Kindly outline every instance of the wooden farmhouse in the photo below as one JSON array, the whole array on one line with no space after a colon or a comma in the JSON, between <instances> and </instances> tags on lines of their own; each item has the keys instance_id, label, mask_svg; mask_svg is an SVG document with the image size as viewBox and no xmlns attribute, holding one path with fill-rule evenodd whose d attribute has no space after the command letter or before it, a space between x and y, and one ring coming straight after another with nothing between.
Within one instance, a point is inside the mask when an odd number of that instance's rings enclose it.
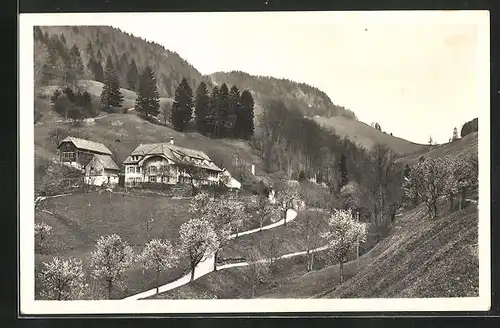
<instances>
[{"instance_id":1,"label":"wooden farmhouse","mask_svg":"<svg viewBox=\"0 0 500 328\"><path fill-rule=\"evenodd\" d=\"M155 183L175 184L180 183L187 183L191 181L191 175L197 174L192 177L195 183L199 183L203 185L211 185L219 183L223 170L218 167L204 152L174 145L173 138L170 142L146 144L141 144L135 148L123 163L125 171L125 176L124 181L127 186L134 186L139 185L144 182Z\"/></svg>"},{"instance_id":2,"label":"wooden farmhouse","mask_svg":"<svg viewBox=\"0 0 500 328\"><path fill-rule=\"evenodd\" d=\"M85 176L84 180L86 184L101 186L106 185L112 186L118 184L120 169L112 158L112 153L104 144L69 136L61 141L58 147L60 162L82 170Z\"/></svg>"}]
</instances>

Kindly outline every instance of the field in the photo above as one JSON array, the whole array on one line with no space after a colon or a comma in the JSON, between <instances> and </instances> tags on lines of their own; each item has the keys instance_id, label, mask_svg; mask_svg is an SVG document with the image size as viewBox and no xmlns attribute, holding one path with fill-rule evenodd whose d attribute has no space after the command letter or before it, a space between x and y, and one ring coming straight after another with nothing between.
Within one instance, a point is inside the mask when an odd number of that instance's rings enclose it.
<instances>
[{"instance_id":1,"label":"field","mask_svg":"<svg viewBox=\"0 0 500 328\"><path fill-rule=\"evenodd\" d=\"M37 254L37 273L40 268L40 260L47 261L53 256L75 256L82 259L89 273L88 261L96 241L101 236L115 233L134 247L136 253L140 251L142 246L148 239L146 227L146 219L152 219L150 234L150 238L166 238L176 243L178 239L178 232L181 224L188 220L187 212L188 200L178 200L165 197L152 195L145 197L114 193L104 193L93 192L86 194L78 194L48 199L41 203L41 211L37 211L35 222L45 222L54 228L54 235L50 237L46 250L43 255ZM116 291L115 297L120 297L152 287L154 275L150 272L143 272L142 267L138 264L127 274L123 289ZM176 278L183 273L184 267L182 262L179 269L171 271L162 276L161 280L167 282Z\"/></svg>"},{"instance_id":2,"label":"field","mask_svg":"<svg viewBox=\"0 0 500 328\"><path fill-rule=\"evenodd\" d=\"M343 117L333 117L329 118L316 116L311 118L321 126L327 129L333 129L335 133L341 137L347 137L352 141L368 150L372 148L375 143L379 143L384 144L401 156L419 152L426 152L430 146L418 144L381 132L365 123L359 121L347 119Z\"/></svg>"},{"instance_id":3,"label":"field","mask_svg":"<svg viewBox=\"0 0 500 328\"><path fill-rule=\"evenodd\" d=\"M54 233L49 239L42 254L36 253L36 273L40 272L41 261L49 261L53 256L72 257L77 257L83 260L86 271L90 272L89 264L90 252L94 250L95 244L99 237L112 234L117 234L134 248L136 254L140 253L144 244L149 240L155 238L168 239L178 248L180 226L189 219L188 211L190 199L176 199L152 193L140 192L133 194L121 192L91 192L87 193L78 193L47 199L41 202L35 216L35 222L44 222L52 226ZM154 274L147 270L143 270L140 263L136 263L125 275L126 279L114 295L115 298L120 298L146 290L154 287L155 280ZM162 273L160 280L161 284L169 283L183 275L188 269L188 264L185 257L181 257L179 265ZM258 227L258 221L252 212L244 220L244 230L250 230ZM247 196L241 196L240 201L248 201ZM264 225L271 224L270 220L265 220ZM150 222L147 226L146 219Z\"/></svg>"}]
</instances>

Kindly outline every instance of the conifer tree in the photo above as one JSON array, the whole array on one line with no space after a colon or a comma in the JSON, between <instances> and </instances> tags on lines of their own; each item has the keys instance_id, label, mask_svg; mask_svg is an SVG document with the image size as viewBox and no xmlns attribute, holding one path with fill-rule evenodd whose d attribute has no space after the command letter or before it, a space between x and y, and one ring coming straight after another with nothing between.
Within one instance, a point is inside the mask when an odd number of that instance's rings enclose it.
<instances>
[{"instance_id":1,"label":"conifer tree","mask_svg":"<svg viewBox=\"0 0 500 328\"><path fill-rule=\"evenodd\" d=\"M249 139L254 133L254 102L253 98L251 94L248 90L244 90L241 95L241 106L240 125L242 129L241 133L244 139Z\"/></svg>"},{"instance_id":2,"label":"conifer tree","mask_svg":"<svg viewBox=\"0 0 500 328\"><path fill-rule=\"evenodd\" d=\"M229 97L229 106L228 119L226 125L228 131L227 137L239 137L241 132L241 114L242 114L241 107L241 97L239 89L234 85L230 88ZM238 121L238 116L240 116L240 118Z\"/></svg>"},{"instance_id":3,"label":"conifer tree","mask_svg":"<svg viewBox=\"0 0 500 328\"><path fill-rule=\"evenodd\" d=\"M195 109L196 125L199 132L203 133L207 132L206 117L208 116L210 108L210 98L208 94L208 90L206 84L202 81L199 85L196 91L195 104Z\"/></svg>"},{"instance_id":4,"label":"conifer tree","mask_svg":"<svg viewBox=\"0 0 500 328\"><path fill-rule=\"evenodd\" d=\"M84 71L83 64L81 57L80 51L76 44L70 49L69 56L67 71L66 73L67 77L67 82L71 84L75 83L79 80L83 78Z\"/></svg>"},{"instance_id":5,"label":"conifer tree","mask_svg":"<svg viewBox=\"0 0 500 328\"><path fill-rule=\"evenodd\" d=\"M106 71L105 73L103 90L101 94L101 103L104 108L109 111L113 108L121 108L123 101L123 97L121 93L117 74L111 62L109 60L106 65Z\"/></svg>"},{"instance_id":6,"label":"conifer tree","mask_svg":"<svg viewBox=\"0 0 500 328\"><path fill-rule=\"evenodd\" d=\"M219 123L219 131L220 135L218 136L226 137L228 133L228 128L230 121L230 113L229 94L229 90L226 84L224 83L223 83L220 88L220 108L221 120Z\"/></svg>"},{"instance_id":7,"label":"conifer tree","mask_svg":"<svg viewBox=\"0 0 500 328\"><path fill-rule=\"evenodd\" d=\"M176 129L180 131L183 131L185 127L192 117L193 101L193 93L191 88L186 78L183 78L180 83L176 89L174 98L174 102L172 106L171 122Z\"/></svg>"},{"instance_id":8,"label":"conifer tree","mask_svg":"<svg viewBox=\"0 0 500 328\"><path fill-rule=\"evenodd\" d=\"M345 154L342 154L339 161L339 165L338 169L339 171L339 175L340 179L339 180L339 190L348 183L348 175L346 162L346 158Z\"/></svg>"},{"instance_id":9,"label":"conifer tree","mask_svg":"<svg viewBox=\"0 0 500 328\"><path fill-rule=\"evenodd\" d=\"M135 59L132 59L129 69L127 73L127 78L128 88L131 90L136 91L139 78L139 72L136 64Z\"/></svg>"},{"instance_id":10,"label":"conifer tree","mask_svg":"<svg viewBox=\"0 0 500 328\"><path fill-rule=\"evenodd\" d=\"M34 26L34 40L37 41L45 42L45 39L43 34L39 26Z\"/></svg>"},{"instance_id":11,"label":"conifer tree","mask_svg":"<svg viewBox=\"0 0 500 328\"><path fill-rule=\"evenodd\" d=\"M137 96L135 109L140 113L146 116L157 116L159 113L159 96L157 86L156 77L154 72L152 68L148 64L144 69L139 79L138 88L138 96Z\"/></svg>"},{"instance_id":12,"label":"conifer tree","mask_svg":"<svg viewBox=\"0 0 500 328\"><path fill-rule=\"evenodd\" d=\"M221 104L220 90L217 86L213 86L212 93L210 97L210 109L209 114L206 119L208 131L217 137L220 136L220 130L222 115L221 117L220 102Z\"/></svg>"},{"instance_id":13,"label":"conifer tree","mask_svg":"<svg viewBox=\"0 0 500 328\"><path fill-rule=\"evenodd\" d=\"M89 39L86 47L86 50L89 56L92 57L95 55L92 43Z\"/></svg>"}]
</instances>

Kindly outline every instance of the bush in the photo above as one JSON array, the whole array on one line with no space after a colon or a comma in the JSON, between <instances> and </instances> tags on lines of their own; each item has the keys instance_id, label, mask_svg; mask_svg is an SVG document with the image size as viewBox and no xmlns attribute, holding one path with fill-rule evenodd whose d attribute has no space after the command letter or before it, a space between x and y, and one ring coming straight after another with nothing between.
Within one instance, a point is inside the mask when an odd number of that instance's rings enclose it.
<instances>
[{"instance_id":1,"label":"bush","mask_svg":"<svg viewBox=\"0 0 500 328\"><path fill-rule=\"evenodd\" d=\"M475 119L466 123L462 126L461 133L461 137L463 137L473 132L477 132L478 130L478 118L475 118Z\"/></svg>"}]
</instances>

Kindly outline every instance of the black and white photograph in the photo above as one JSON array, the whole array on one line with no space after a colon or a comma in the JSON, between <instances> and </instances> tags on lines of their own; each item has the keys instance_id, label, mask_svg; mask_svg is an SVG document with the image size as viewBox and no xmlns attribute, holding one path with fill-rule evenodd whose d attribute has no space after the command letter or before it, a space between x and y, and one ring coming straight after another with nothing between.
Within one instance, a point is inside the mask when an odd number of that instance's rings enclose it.
<instances>
[{"instance_id":1,"label":"black and white photograph","mask_svg":"<svg viewBox=\"0 0 500 328\"><path fill-rule=\"evenodd\" d=\"M26 314L195 313L409 311L461 311L490 309L490 244L489 11L374 11L370 12L237 12L20 14L20 223L20 312Z\"/></svg>"}]
</instances>

